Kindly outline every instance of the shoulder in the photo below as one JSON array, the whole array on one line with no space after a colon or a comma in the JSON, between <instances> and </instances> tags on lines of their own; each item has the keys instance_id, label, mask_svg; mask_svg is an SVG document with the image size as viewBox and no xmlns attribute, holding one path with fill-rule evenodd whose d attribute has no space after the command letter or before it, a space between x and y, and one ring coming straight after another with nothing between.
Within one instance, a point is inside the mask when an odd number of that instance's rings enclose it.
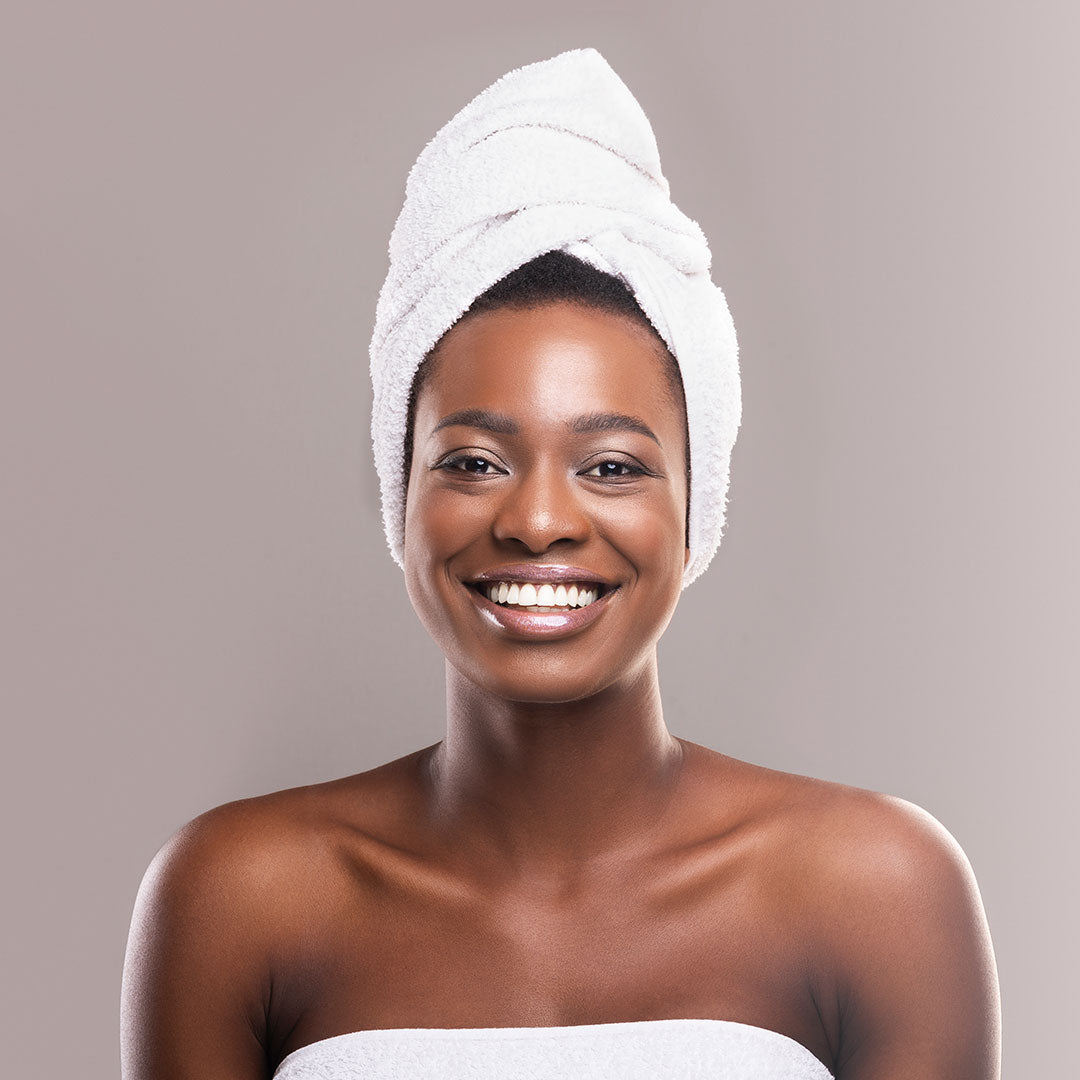
<instances>
[{"instance_id":1,"label":"shoulder","mask_svg":"<svg viewBox=\"0 0 1080 1080\"><path fill-rule=\"evenodd\" d=\"M156 853L143 878L136 909L153 908L158 916L210 922L219 933L242 929L241 939L293 930L317 897L325 901L333 886L336 871L344 867L343 852L362 843L364 837L392 834L397 823L408 819L406 794L415 754L353 776L229 802L202 813L179 828Z\"/></svg>"},{"instance_id":2,"label":"shoulder","mask_svg":"<svg viewBox=\"0 0 1080 1080\"><path fill-rule=\"evenodd\" d=\"M278 800L263 798L230 803L201 814L176 831L156 853L143 877L134 907L124 964L121 998L121 1048L123 1076L139 1078L161 1075L260 1076L265 1062L266 1010L270 995L270 962L281 927L283 901L290 893L281 883L296 875L291 815L283 813Z\"/></svg>"},{"instance_id":3,"label":"shoulder","mask_svg":"<svg viewBox=\"0 0 1080 1080\"><path fill-rule=\"evenodd\" d=\"M888 927L914 923L926 930L936 924L956 927L961 914L982 916L982 904L972 866L958 841L932 813L907 799L867 789L770 770L761 770L762 804L767 806L776 852L789 876L801 880L800 897L820 913L829 912L828 924L839 935L873 927L878 937L888 931L880 917L888 911Z\"/></svg>"},{"instance_id":4,"label":"shoulder","mask_svg":"<svg viewBox=\"0 0 1080 1080\"><path fill-rule=\"evenodd\" d=\"M177 829L154 855L143 877L136 901L132 929L145 943L166 951L175 943L190 958L195 952L219 950L228 941L227 956L254 952L271 929L280 895L287 895L289 879L300 876L304 829L295 812L296 800L278 795L233 801L204 812Z\"/></svg>"},{"instance_id":5,"label":"shoulder","mask_svg":"<svg viewBox=\"0 0 1080 1080\"><path fill-rule=\"evenodd\" d=\"M264 1077L267 1059L300 1012L324 955L319 945L338 950L342 932L353 927L357 917L356 868L366 853L381 846L380 833L400 810L407 772L393 763L368 773L223 804L193 818L176 831L156 853L144 875L135 904L124 965L121 999L121 1050L124 1076L137 1080L150 1076Z\"/></svg>"},{"instance_id":6,"label":"shoulder","mask_svg":"<svg viewBox=\"0 0 1080 1080\"><path fill-rule=\"evenodd\" d=\"M971 867L959 843L946 827L926 809L904 798L852 786L801 777L793 777L791 807L803 820L808 856L815 859L823 881L845 882L851 887L885 895L935 882L944 887L972 880Z\"/></svg>"},{"instance_id":7,"label":"shoulder","mask_svg":"<svg viewBox=\"0 0 1080 1080\"><path fill-rule=\"evenodd\" d=\"M258 885L258 878L275 871L275 861L297 832L296 816L289 808L296 800L282 798L285 792L232 801L207 810L179 827L159 849L147 869L145 880L159 891L180 895L201 891L211 893Z\"/></svg>"},{"instance_id":8,"label":"shoulder","mask_svg":"<svg viewBox=\"0 0 1080 1080\"><path fill-rule=\"evenodd\" d=\"M906 799L858 787L769 768L730 757L691 744L703 768L705 800L714 806L734 807L739 819L767 836L770 849L786 863L813 878L838 876L848 880L851 874L867 888L877 889L909 883L930 871L947 875L970 875L970 867L958 842L930 812Z\"/></svg>"},{"instance_id":9,"label":"shoulder","mask_svg":"<svg viewBox=\"0 0 1080 1080\"><path fill-rule=\"evenodd\" d=\"M725 757L714 775L713 789L725 800L735 791L742 814L768 837L768 849L786 868L827 890L839 888L885 899L908 890L970 888L975 884L970 865L958 841L938 819L919 805L900 797L849 785L777 770Z\"/></svg>"},{"instance_id":10,"label":"shoulder","mask_svg":"<svg viewBox=\"0 0 1080 1080\"><path fill-rule=\"evenodd\" d=\"M961 913L982 915L982 904L972 867L959 842L935 816L923 807L901 797L843 785L813 782L814 790L806 816L805 851L814 864L808 870L823 903L843 902L837 921L852 931L864 924L876 925L878 935L887 932L879 917L888 911L890 927L916 924L927 932L935 925L956 927Z\"/></svg>"},{"instance_id":11,"label":"shoulder","mask_svg":"<svg viewBox=\"0 0 1080 1080\"><path fill-rule=\"evenodd\" d=\"M747 842L742 849L754 852L753 868L780 909L776 914L813 939L830 936L822 945L833 957L848 943L871 929L882 935L881 913L890 912L889 926L900 928L906 919L926 931L935 924L955 925L962 912L969 922L983 911L972 868L959 842L932 813L909 800L880 792L764 767L695 747L695 759L702 768L694 773L695 804L711 832L727 839L739 833Z\"/></svg>"},{"instance_id":12,"label":"shoulder","mask_svg":"<svg viewBox=\"0 0 1080 1080\"><path fill-rule=\"evenodd\" d=\"M994 1076L999 1048L1000 1004L996 967L987 919L974 872L959 842L931 812L907 799L868 790L797 778L790 784L792 820L801 822L799 830L790 830L789 865L799 879L804 922L815 943L817 991L837 1003L843 1040L837 1055L843 1077L902 1075L902 1067L926 1076Z\"/></svg>"}]
</instances>

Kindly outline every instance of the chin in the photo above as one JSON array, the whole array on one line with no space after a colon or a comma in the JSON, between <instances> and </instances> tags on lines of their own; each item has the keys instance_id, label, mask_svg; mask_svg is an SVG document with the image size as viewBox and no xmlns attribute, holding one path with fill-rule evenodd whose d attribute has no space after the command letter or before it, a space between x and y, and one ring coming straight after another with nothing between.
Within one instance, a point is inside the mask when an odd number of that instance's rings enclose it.
<instances>
[{"instance_id":1,"label":"chin","mask_svg":"<svg viewBox=\"0 0 1080 1080\"><path fill-rule=\"evenodd\" d=\"M545 662L539 658L523 659L520 664L508 663L496 667L473 663L450 662L461 675L483 692L514 703L561 705L588 700L624 682L635 682L641 671L649 667L649 658L641 657L635 663L591 664L585 669L579 663Z\"/></svg>"}]
</instances>

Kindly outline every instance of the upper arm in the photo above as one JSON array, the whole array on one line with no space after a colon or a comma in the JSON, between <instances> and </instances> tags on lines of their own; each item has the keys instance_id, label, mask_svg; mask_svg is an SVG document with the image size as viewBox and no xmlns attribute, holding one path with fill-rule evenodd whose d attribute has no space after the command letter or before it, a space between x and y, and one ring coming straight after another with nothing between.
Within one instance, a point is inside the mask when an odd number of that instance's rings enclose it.
<instances>
[{"instance_id":1,"label":"upper arm","mask_svg":"<svg viewBox=\"0 0 1080 1080\"><path fill-rule=\"evenodd\" d=\"M260 926L258 876L242 822L243 814L230 805L206 814L181 829L157 854L145 874L137 896L124 965L121 1017L122 1080L266 1080L264 1001L268 984Z\"/></svg>"},{"instance_id":2,"label":"upper arm","mask_svg":"<svg viewBox=\"0 0 1080 1080\"><path fill-rule=\"evenodd\" d=\"M972 869L958 843L929 813L906 801L879 795L867 808L863 829L859 829L832 885L835 928L834 954L841 957L844 1005L837 1068L837 1080L997 1080L1000 1076L1000 1001L996 969L986 916Z\"/></svg>"}]
</instances>

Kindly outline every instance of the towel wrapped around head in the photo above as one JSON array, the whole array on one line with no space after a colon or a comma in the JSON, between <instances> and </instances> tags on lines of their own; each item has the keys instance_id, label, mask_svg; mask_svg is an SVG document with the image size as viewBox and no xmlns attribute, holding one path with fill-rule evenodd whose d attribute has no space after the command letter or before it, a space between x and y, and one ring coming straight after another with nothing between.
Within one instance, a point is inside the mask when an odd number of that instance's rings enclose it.
<instances>
[{"instance_id":1,"label":"towel wrapped around head","mask_svg":"<svg viewBox=\"0 0 1080 1080\"><path fill-rule=\"evenodd\" d=\"M722 291L710 280L711 253L701 228L672 203L651 126L639 103L597 50L585 47L510 71L468 103L428 143L409 172L404 204L389 240L390 268L379 296L370 353L374 394L372 436L388 544L399 566L403 563L406 476L403 455L410 390L419 363L478 296L519 266L548 251L563 250L623 280L679 365L685 392L690 451L689 560L683 579L684 588L705 570L719 546L725 518L731 454L741 419L741 395L735 329Z\"/></svg>"}]
</instances>

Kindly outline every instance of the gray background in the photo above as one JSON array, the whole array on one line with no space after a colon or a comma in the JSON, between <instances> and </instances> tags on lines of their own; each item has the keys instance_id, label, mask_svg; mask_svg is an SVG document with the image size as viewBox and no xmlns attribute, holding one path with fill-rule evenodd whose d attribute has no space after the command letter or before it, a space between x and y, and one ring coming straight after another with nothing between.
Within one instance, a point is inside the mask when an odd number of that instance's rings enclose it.
<instances>
[{"instance_id":1,"label":"gray background","mask_svg":"<svg viewBox=\"0 0 1080 1080\"><path fill-rule=\"evenodd\" d=\"M377 13L357 3L5 3L0 30L3 536L3 960L4 1074L114 1078L121 962L135 890L154 851L183 821L220 802L366 769L440 738L443 670L385 550L369 453L367 348L389 235L412 160L442 122L505 70L584 44L599 47L651 117L675 201L704 227L740 334L745 401L725 541L709 573L687 591L661 648L665 703L672 732L754 762L901 795L931 810L965 847L983 891L1003 979L1005 1075L1052 1076L1074 1055L1077 881L1073 779L1077 754L1077 427L1078 154L1075 3L940 2L535 3L394 4Z\"/></svg>"}]
</instances>

